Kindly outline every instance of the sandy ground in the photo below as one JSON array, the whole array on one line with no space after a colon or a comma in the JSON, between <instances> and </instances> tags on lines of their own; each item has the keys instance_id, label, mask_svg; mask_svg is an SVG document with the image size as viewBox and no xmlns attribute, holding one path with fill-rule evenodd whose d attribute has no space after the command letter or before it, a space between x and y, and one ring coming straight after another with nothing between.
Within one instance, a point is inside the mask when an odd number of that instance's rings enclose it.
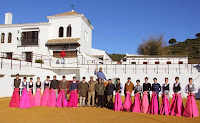
<instances>
[{"instance_id":1,"label":"sandy ground","mask_svg":"<svg viewBox=\"0 0 200 123\"><path fill-rule=\"evenodd\" d=\"M6 123L10 122L15 123L67 123L65 122L74 123L87 123L114 123L118 122L120 123L125 122L129 123L138 122L142 123L144 122L148 123L155 122L153 123L161 122L182 123L186 123L184 122L191 123L200 123L200 117L196 118L179 117L173 116L167 116L155 115L139 113L125 112L119 111L121 112L117 112L104 108L94 108L90 107L72 108L59 108L53 107L55 108L47 107L35 107L28 109L10 108L8 107L10 100L10 98L1 98L0 101L0 123ZM196 100L198 107L199 113L200 111L200 100ZM183 99L185 106L186 99ZM124 100L124 97L121 98Z\"/></svg>"}]
</instances>

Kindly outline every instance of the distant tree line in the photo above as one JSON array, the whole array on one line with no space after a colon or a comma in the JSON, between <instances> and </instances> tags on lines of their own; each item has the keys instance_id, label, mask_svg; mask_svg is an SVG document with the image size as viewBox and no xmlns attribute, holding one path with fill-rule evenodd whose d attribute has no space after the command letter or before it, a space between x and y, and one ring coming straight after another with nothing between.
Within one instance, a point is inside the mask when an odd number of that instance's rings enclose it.
<instances>
[{"instance_id":1,"label":"distant tree line","mask_svg":"<svg viewBox=\"0 0 200 123\"><path fill-rule=\"evenodd\" d=\"M137 49L137 53L140 55L187 55L189 58L189 63L193 63L198 64L200 63L200 33L195 34L196 38L192 39L186 39L186 40L182 42L178 41L174 38L170 39L168 42L169 45L168 46L166 41L164 41L163 35L157 36L153 36L151 35L147 40L143 40L143 42L139 45ZM110 57L115 61L119 61L126 56L124 55L126 54L109 54Z\"/></svg>"}]
</instances>

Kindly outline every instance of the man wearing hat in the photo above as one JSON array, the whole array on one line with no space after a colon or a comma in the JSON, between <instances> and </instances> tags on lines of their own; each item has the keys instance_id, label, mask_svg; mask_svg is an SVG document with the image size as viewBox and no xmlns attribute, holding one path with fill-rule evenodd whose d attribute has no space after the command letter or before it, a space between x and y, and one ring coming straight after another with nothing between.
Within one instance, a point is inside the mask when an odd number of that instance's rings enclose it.
<instances>
[{"instance_id":1,"label":"man wearing hat","mask_svg":"<svg viewBox=\"0 0 200 123\"><path fill-rule=\"evenodd\" d=\"M96 70L94 72L95 75L97 75L97 79L101 78L103 80L107 80L105 75L102 70L102 66L101 68L100 66L99 71L97 71L98 69L97 67Z\"/></svg>"}]
</instances>

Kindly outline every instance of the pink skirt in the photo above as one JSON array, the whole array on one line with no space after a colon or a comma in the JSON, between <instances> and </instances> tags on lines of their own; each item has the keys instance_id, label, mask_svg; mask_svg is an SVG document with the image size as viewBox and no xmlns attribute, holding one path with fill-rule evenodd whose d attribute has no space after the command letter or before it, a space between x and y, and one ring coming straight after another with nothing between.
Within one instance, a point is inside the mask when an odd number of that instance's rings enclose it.
<instances>
[{"instance_id":1,"label":"pink skirt","mask_svg":"<svg viewBox=\"0 0 200 123\"><path fill-rule=\"evenodd\" d=\"M61 90L58 96L57 101L57 105L56 103L57 107L67 107L67 99L65 99L65 91L63 90Z\"/></svg>"},{"instance_id":2,"label":"pink skirt","mask_svg":"<svg viewBox=\"0 0 200 123\"><path fill-rule=\"evenodd\" d=\"M32 107L36 106L35 101L35 100L32 94L32 90L30 88L28 93L31 104L31 108Z\"/></svg>"},{"instance_id":3,"label":"pink skirt","mask_svg":"<svg viewBox=\"0 0 200 123\"><path fill-rule=\"evenodd\" d=\"M22 94L19 105L19 108L31 108L31 104L28 93L26 88L25 87L22 91Z\"/></svg>"},{"instance_id":4,"label":"pink skirt","mask_svg":"<svg viewBox=\"0 0 200 123\"><path fill-rule=\"evenodd\" d=\"M41 101L41 106L47 106L47 102L49 98L49 90L50 89L46 88L43 93L43 95Z\"/></svg>"},{"instance_id":5,"label":"pink skirt","mask_svg":"<svg viewBox=\"0 0 200 123\"><path fill-rule=\"evenodd\" d=\"M184 107L182 101L181 94L173 94L172 103L171 101L170 112L171 110L170 115L177 116L182 116L183 115Z\"/></svg>"},{"instance_id":6,"label":"pink skirt","mask_svg":"<svg viewBox=\"0 0 200 123\"><path fill-rule=\"evenodd\" d=\"M131 110L132 100L131 102L130 92L128 90L126 93L126 97L122 107L123 112L124 111L130 111Z\"/></svg>"},{"instance_id":7,"label":"pink skirt","mask_svg":"<svg viewBox=\"0 0 200 123\"><path fill-rule=\"evenodd\" d=\"M19 107L20 98L19 93L19 88L15 88L13 92L13 94L10 102L9 107Z\"/></svg>"},{"instance_id":8,"label":"pink skirt","mask_svg":"<svg viewBox=\"0 0 200 123\"><path fill-rule=\"evenodd\" d=\"M77 92L75 91L71 91L70 94L69 103L68 101L68 106L66 107L77 107L78 101Z\"/></svg>"},{"instance_id":9,"label":"pink skirt","mask_svg":"<svg viewBox=\"0 0 200 123\"><path fill-rule=\"evenodd\" d=\"M198 109L196 103L194 96L194 94L190 93L192 94L188 94L188 96L185 108L183 115L187 117L198 117L199 115Z\"/></svg>"},{"instance_id":10,"label":"pink skirt","mask_svg":"<svg viewBox=\"0 0 200 123\"><path fill-rule=\"evenodd\" d=\"M122 102L120 94L117 92L115 96L114 109L114 111L120 111L122 108Z\"/></svg>"},{"instance_id":11,"label":"pink skirt","mask_svg":"<svg viewBox=\"0 0 200 123\"><path fill-rule=\"evenodd\" d=\"M148 93L147 92L143 92L143 97L142 101L141 112L143 113L147 113L148 111L149 104L148 97Z\"/></svg>"},{"instance_id":12,"label":"pink skirt","mask_svg":"<svg viewBox=\"0 0 200 123\"><path fill-rule=\"evenodd\" d=\"M35 98L34 96L36 106L40 106L41 102L41 90L38 88L36 91Z\"/></svg>"},{"instance_id":13,"label":"pink skirt","mask_svg":"<svg viewBox=\"0 0 200 123\"><path fill-rule=\"evenodd\" d=\"M162 102L160 111L160 115L169 115L170 111L169 103L167 95L166 97L165 94L162 94Z\"/></svg>"},{"instance_id":14,"label":"pink skirt","mask_svg":"<svg viewBox=\"0 0 200 123\"><path fill-rule=\"evenodd\" d=\"M49 98L47 102L47 106L50 107L56 107L56 94L54 89L51 89L50 91Z\"/></svg>"},{"instance_id":15,"label":"pink skirt","mask_svg":"<svg viewBox=\"0 0 200 123\"><path fill-rule=\"evenodd\" d=\"M149 114L158 114L158 104L157 97L157 93L153 92L155 93L152 93L152 97L150 105L148 111Z\"/></svg>"},{"instance_id":16,"label":"pink skirt","mask_svg":"<svg viewBox=\"0 0 200 123\"><path fill-rule=\"evenodd\" d=\"M135 95L135 99L134 100L132 112L139 113L141 112L141 103L140 94L136 93Z\"/></svg>"}]
</instances>

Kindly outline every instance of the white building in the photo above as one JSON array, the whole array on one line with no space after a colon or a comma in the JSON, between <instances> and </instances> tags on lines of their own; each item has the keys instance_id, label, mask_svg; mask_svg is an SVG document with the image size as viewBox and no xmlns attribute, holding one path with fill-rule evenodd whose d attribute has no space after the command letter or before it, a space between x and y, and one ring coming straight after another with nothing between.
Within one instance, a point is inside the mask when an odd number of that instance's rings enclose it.
<instances>
[{"instance_id":1,"label":"white building","mask_svg":"<svg viewBox=\"0 0 200 123\"><path fill-rule=\"evenodd\" d=\"M188 56L178 55L170 55L166 56L165 54L165 56L159 55L144 55L130 54L126 53L126 55L123 59L122 61L121 59L122 64L188 64Z\"/></svg>"},{"instance_id":2,"label":"white building","mask_svg":"<svg viewBox=\"0 0 200 123\"><path fill-rule=\"evenodd\" d=\"M149 82L153 84L153 78L157 77L159 83L163 85L165 76L169 78L169 82L172 86L174 82L174 79L177 75L180 79L181 85L183 87L182 91L183 97L187 96L184 92L184 88L188 83L188 78L192 77L197 88L200 91L200 69L199 65L188 64L188 60L187 56L171 57L173 56L142 56L127 54L124 60L119 64L111 59L105 51L99 50L92 48L92 33L93 27L86 17L82 14L80 14L72 10L68 12L46 17L50 20L47 22L36 23L18 24L12 24L12 13L6 13L5 18L5 24L0 25L0 82L1 83L0 90L0 97L6 97L11 96L13 91L12 84L16 74L20 74L20 77L28 77L29 82L29 77L33 77L35 83L37 77L40 77L42 82L44 81L47 75L51 76L56 75L58 80L61 80L64 74L68 80L72 80L72 76L76 76L79 81L84 75L88 81L91 76L95 76L93 71L97 68L102 67L107 78L115 79L117 77L121 78L121 83L124 85L127 80L127 77L131 77L134 84L137 79L140 79L142 85L145 77L149 77ZM65 64L60 64L60 52L64 49L67 55ZM200 92L195 96L200 98Z\"/></svg>"},{"instance_id":3,"label":"white building","mask_svg":"<svg viewBox=\"0 0 200 123\"><path fill-rule=\"evenodd\" d=\"M1 40L0 47L2 53L3 51L6 55L6 57L15 57L11 54L19 54L23 55L24 60L31 61L32 55L34 58L34 54L44 55L48 56L52 55L55 58L60 58L60 53L63 48L66 52L68 58L75 58L79 55L89 54L96 55L91 51L94 50L99 56L99 54L107 58L105 59L110 59L106 53L92 48L92 33L93 27L87 18L83 14L79 14L73 10L71 11L51 16L47 16L48 22L33 23L19 24L12 24L12 13L5 13L5 24L1 24L0 27Z\"/></svg>"}]
</instances>

